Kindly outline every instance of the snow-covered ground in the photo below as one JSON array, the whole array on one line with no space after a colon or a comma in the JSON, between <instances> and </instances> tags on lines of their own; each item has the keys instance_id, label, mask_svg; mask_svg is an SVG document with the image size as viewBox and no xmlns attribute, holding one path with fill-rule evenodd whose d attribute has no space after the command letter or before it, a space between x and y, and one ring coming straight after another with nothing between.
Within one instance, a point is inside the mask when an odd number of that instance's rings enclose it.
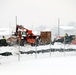
<instances>
[{"instance_id":1,"label":"snow-covered ground","mask_svg":"<svg viewBox=\"0 0 76 75\"><path fill-rule=\"evenodd\" d=\"M36 50L36 49L38 50L42 49L57 48L64 48L64 44L56 43L54 44L56 45L50 45L52 46L48 45L38 46L37 48L35 47L31 47L30 45L22 47L16 46L12 46L8 47L10 46L4 47L0 47L0 53L8 51L8 52L12 52L14 54L10 56L1 56L0 54L0 75L76 75L76 51L72 51L68 52L68 51L61 52L55 51L57 52L50 52L44 53L34 54L36 53L30 54L20 54L20 55L19 57L18 52L19 50L23 51ZM72 48L76 49L76 45L65 45L65 49Z\"/></svg>"},{"instance_id":2,"label":"snow-covered ground","mask_svg":"<svg viewBox=\"0 0 76 75\"><path fill-rule=\"evenodd\" d=\"M0 65L0 75L76 75L76 56L69 56L65 57L52 57L44 59L35 59L26 61L22 61L13 63L5 64Z\"/></svg>"}]
</instances>

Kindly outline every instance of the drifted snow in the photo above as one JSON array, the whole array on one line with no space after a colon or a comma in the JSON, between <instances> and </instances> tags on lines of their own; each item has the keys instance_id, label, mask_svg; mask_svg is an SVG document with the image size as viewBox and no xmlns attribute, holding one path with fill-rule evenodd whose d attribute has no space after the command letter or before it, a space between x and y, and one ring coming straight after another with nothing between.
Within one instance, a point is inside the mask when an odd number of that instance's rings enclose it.
<instances>
[{"instance_id":1,"label":"drifted snow","mask_svg":"<svg viewBox=\"0 0 76 75\"><path fill-rule=\"evenodd\" d=\"M53 45L48 44L50 45L41 45L36 47L34 46L29 45L21 46L7 46L3 47L5 46L0 47L0 53L7 52L15 52L19 51L20 48L20 51L28 51L32 50L35 51L37 47L37 50L44 50L52 48L56 49L60 49L63 48L64 50L64 45L66 50L67 49L76 49L76 45L72 45L66 44L66 45L60 43L56 43Z\"/></svg>"}]
</instances>

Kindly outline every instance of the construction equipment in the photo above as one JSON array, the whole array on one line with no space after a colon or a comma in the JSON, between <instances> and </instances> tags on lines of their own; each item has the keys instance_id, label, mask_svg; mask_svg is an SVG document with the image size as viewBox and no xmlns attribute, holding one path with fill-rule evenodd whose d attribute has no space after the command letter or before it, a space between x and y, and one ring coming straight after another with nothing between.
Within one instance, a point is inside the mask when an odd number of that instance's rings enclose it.
<instances>
[{"instance_id":1,"label":"construction equipment","mask_svg":"<svg viewBox=\"0 0 76 75\"><path fill-rule=\"evenodd\" d=\"M25 28L21 25L16 25L16 31L15 35L17 36L18 42L22 42L23 45L25 41L26 42L32 45L34 45L35 44L37 35L34 35L32 32L32 30L30 30L26 28Z\"/></svg>"},{"instance_id":2,"label":"construction equipment","mask_svg":"<svg viewBox=\"0 0 76 75\"><path fill-rule=\"evenodd\" d=\"M52 43L53 45L55 42L59 42L67 44L71 44L74 39L75 39L75 35L71 35L67 37L63 36L56 36L56 39L55 37Z\"/></svg>"}]
</instances>

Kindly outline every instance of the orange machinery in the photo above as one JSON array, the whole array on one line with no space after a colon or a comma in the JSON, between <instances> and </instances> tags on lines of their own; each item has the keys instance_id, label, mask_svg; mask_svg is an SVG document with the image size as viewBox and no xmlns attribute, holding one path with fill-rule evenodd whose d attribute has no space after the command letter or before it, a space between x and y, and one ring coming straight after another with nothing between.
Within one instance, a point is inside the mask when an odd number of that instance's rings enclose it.
<instances>
[{"instance_id":1,"label":"orange machinery","mask_svg":"<svg viewBox=\"0 0 76 75\"><path fill-rule=\"evenodd\" d=\"M30 44L35 44L36 40L36 34L35 36L32 32L32 30L30 30L26 28L25 28L21 25L16 25L16 36L18 36L18 39L21 40L21 36L22 38L21 33L21 32L25 30L27 31L27 35L25 40ZM21 29L21 31L18 31L18 29Z\"/></svg>"}]
</instances>

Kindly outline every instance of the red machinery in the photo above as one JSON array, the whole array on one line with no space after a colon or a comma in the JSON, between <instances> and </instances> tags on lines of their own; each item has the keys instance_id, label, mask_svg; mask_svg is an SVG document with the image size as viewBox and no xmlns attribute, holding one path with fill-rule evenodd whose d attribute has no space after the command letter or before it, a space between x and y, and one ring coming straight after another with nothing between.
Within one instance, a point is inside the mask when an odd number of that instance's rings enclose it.
<instances>
[{"instance_id":1,"label":"red machinery","mask_svg":"<svg viewBox=\"0 0 76 75\"><path fill-rule=\"evenodd\" d=\"M16 28L16 36L18 36L18 40L20 41L22 36L21 33L21 32L26 30L27 33L26 38L25 40L30 44L34 44L36 41L36 34L35 36L32 32L32 30L30 30L26 28L25 28L21 25L17 25ZM20 28L20 32L19 30Z\"/></svg>"}]
</instances>

